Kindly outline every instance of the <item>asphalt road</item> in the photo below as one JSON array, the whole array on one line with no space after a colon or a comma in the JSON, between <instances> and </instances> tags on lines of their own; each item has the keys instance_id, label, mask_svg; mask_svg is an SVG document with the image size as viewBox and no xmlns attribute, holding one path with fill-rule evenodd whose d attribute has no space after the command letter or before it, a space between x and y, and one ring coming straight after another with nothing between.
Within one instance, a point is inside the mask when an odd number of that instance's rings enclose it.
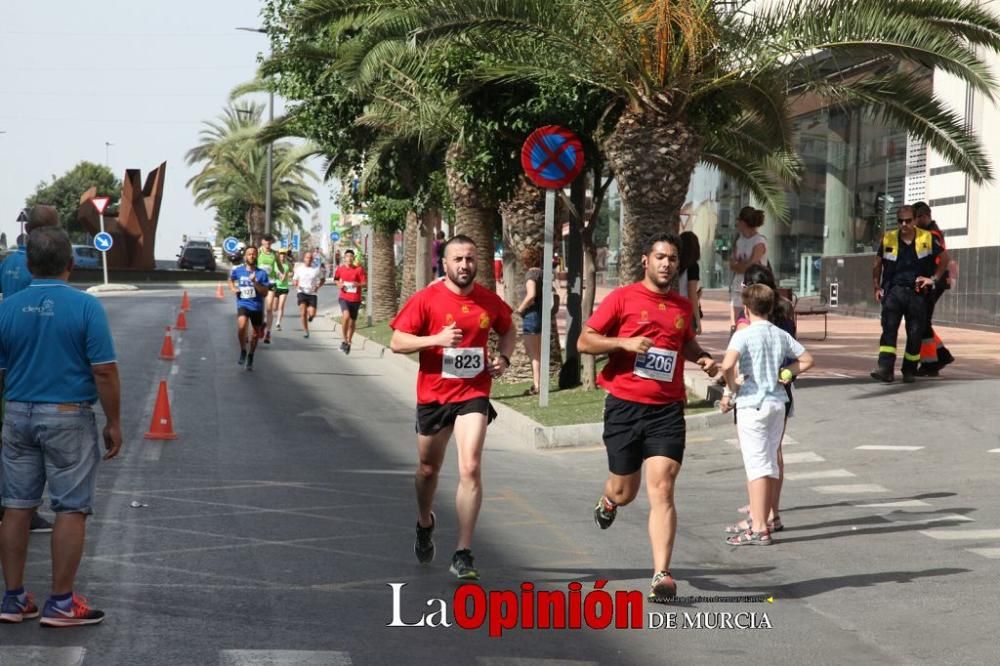
<instances>
[{"instance_id":1,"label":"asphalt road","mask_svg":"<svg viewBox=\"0 0 1000 666\"><path fill-rule=\"evenodd\" d=\"M446 571L454 539L455 457L450 451L438 495L438 558L427 567L413 557L413 374L406 361L357 344L349 357L338 352L339 338L319 319L312 338L303 340L293 317L269 348L260 348L253 374L238 368L232 302L216 301L208 289L191 292L193 306L173 364L156 359L165 325L174 321L179 291L151 291L103 298L115 333L123 379L126 449L121 459L104 464L78 590L109 614L103 626L44 631L35 623L0 625L0 665L15 664L270 664L480 664L484 665L796 663L996 663L994 599L1000 570L1000 506L997 483L1000 420L985 398L1000 388L998 378L883 387L868 380L802 383L789 443L783 531L772 548L731 548L721 529L744 501L742 464L731 427L692 432L678 491L680 526L673 568L681 596L772 596L773 603L683 600L672 606L646 606L642 612L673 613L673 629L511 629L492 639L485 628L385 626L393 621L393 583L406 583L399 594L399 619L411 625L445 598L451 623L456 582ZM607 591L646 590L651 571L642 497L605 533L595 527L590 512L606 470L601 447L535 453L505 433L501 419L491 429L484 469L486 498L474 549L486 591L514 590L529 581L539 590L566 592L575 580L585 595L604 579ZM169 380L176 442L144 441L159 379ZM42 598L48 582L48 539L33 536L27 583ZM726 628L726 612L754 625L754 629ZM335 304L332 288L320 292L321 309ZM923 447L915 450L864 449L860 446Z\"/></svg>"}]
</instances>

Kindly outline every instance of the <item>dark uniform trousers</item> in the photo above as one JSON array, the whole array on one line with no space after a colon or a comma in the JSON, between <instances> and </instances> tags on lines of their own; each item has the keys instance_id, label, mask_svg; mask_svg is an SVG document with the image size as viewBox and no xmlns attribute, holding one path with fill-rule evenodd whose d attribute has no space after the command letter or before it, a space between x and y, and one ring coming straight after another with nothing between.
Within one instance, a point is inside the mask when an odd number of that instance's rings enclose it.
<instances>
[{"instance_id":1,"label":"dark uniform trousers","mask_svg":"<svg viewBox=\"0 0 1000 666\"><path fill-rule=\"evenodd\" d=\"M897 336L900 323L905 317L906 343L901 371L905 374L915 373L920 357L921 342L927 321L927 297L915 291L914 286L891 286L884 293L882 304L881 320L882 330L878 360L879 367L892 373L895 365Z\"/></svg>"}]
</instances>

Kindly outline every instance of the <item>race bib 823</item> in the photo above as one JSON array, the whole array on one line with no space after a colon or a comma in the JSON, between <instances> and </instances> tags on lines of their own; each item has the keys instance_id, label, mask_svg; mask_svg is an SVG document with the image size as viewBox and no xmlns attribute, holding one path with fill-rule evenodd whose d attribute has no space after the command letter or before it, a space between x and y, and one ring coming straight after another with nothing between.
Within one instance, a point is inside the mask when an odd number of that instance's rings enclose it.
<instances>
[{"instance_id":1,"label":"race bib 823","mask_svg":"<svg viewBox=\"0 0 1000 666\"><path fill-rule=\"evenodd\" d=\"M442 377L448 379L468 379L478 376L485 368L485 356L483 348L447 348L443 349L442 368Z\"/></svg>"}]
</instances>

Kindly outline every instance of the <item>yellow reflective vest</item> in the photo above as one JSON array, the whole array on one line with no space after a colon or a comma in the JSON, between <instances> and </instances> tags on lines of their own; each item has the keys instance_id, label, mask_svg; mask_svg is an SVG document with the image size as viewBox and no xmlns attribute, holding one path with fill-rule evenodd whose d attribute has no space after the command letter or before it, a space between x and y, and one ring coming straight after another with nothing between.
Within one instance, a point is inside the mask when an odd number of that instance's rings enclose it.
<instances>
[{"instance_id":1,"label":"yellow reflective vest","mask_svg":"<svg viewBox=\"0 0 1000 666\"><path fill-rule=\"evenodd\" d=\"M881 283L884 288L891 284L898 260L900 241L898 228L885 233L881 244L883 269ZM919 266L918 275L929 277L935 273L935 265L933 260L934 238L930 231L917 227L914 242Z\"/></svg>"}]
</instances>

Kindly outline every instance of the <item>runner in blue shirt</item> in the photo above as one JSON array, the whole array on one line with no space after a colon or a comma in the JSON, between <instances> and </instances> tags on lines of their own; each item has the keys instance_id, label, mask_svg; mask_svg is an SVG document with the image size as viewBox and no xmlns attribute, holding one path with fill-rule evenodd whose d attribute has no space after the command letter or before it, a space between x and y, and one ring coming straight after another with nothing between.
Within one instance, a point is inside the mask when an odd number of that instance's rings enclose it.
<instances>
[{"instance_id":1,"label":"runner in blue shirt","mask_svg":"<svg viewBox=\"0 0 1000 666\"><path fill-rule=\"evenodd\" d=\"M31 274L28 269L25 248L23 241L24 236L19 236L17 251L4 260L0 269L0 287L5 299L28 286L32 278Z\"/></svg>"},{"instance_id":2,"label":"runner in blue shirt","mask_svg":"<svg viewBox=\"0 0 1000 666\"><path fill-rule=\"evenodd\" d=\"M252 370L255 351L259 338L263 336L265 306L264 301L269 289L268 272L257 267L258 248L252 246L247 248L244 254L244 263L232 270L229 279L230 288L237 298L238 336L241 351L238 363L245 366L248 371ZM249 350L247 343L247 321L251 324L252 335L249 341Z\"/></svg>"}]
</instances>

